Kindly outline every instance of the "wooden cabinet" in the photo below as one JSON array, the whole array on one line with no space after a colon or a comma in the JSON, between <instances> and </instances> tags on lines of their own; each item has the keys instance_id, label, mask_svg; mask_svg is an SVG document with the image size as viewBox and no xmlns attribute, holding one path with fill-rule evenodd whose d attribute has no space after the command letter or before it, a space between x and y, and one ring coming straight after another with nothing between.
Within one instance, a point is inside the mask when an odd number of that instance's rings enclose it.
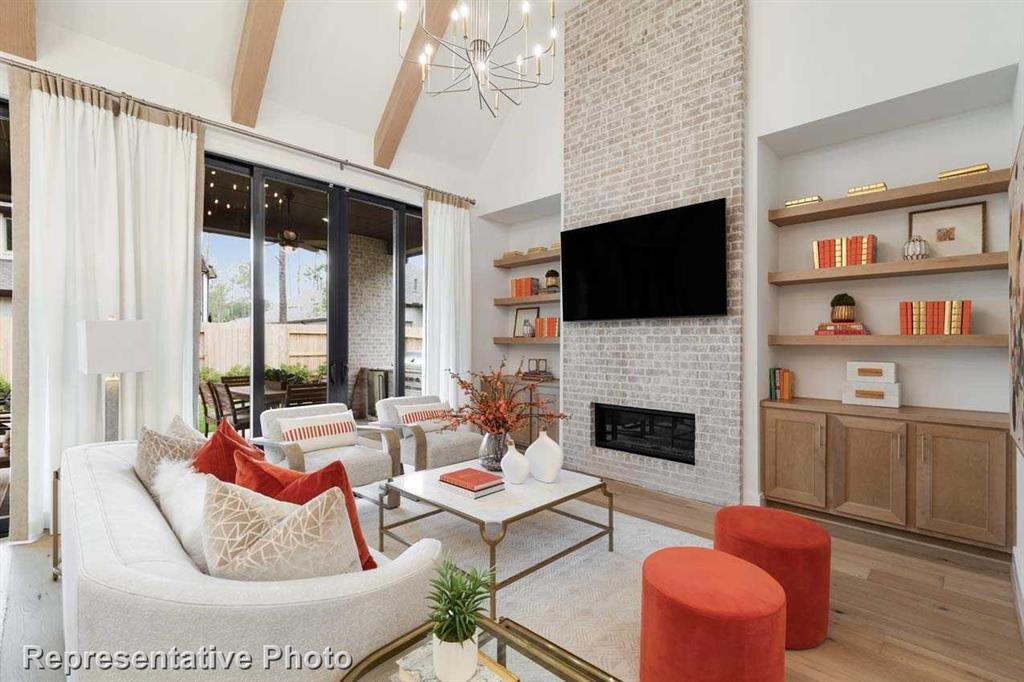
<instances>
[{"instance_id":1,"label":"wooden cabinet","mask_svg":"<svg viewBox=\"0 0 1024 682\"><path fill-rule=\"evenodd\" d=\"M826 507L826 473L825 440L826 415L793 411L766 409L764 415L764 431L765 435L763 457L764 488L765 494L769 498L822 509Z\"/></svg>"},{"instance_id":2,"label":"wooden cabinet","mask_svg":"<svg viewBox=\"0 0 1024 682\"><path fill-rule=\"evenodd\" d=\"M836 513L905 527L907 520L907 465L906 460L907 422L842 415L828 416L827 435L828 508Z\"/></svg>"},{"instance_id":3,"label":"wooden cabinet","mask_svg":"<svg viewBox=\"0 0 1024 682\"><path fill-rule=\"evenodd\" d=\"M916 527L947 535L1000 545L1007 544L1007 442L1005 432L939 424L918 424L916 428Z\"/></svg>"},{"instance_id":4,"label":"wooden cabinet","mask_svg":"<svg viewBox=\"0 0 1024 682\"><path fill-rule=\"evenodd\" d=\"M1014 458L1008 444L1008 415L992 413L907 407L893 409L844 405L835 401L799 399L782 404L765 401L763 412L762 482L765 499L806 507L921 534L1007 549L1014 535Z\"/></svg>"}]
</instances>

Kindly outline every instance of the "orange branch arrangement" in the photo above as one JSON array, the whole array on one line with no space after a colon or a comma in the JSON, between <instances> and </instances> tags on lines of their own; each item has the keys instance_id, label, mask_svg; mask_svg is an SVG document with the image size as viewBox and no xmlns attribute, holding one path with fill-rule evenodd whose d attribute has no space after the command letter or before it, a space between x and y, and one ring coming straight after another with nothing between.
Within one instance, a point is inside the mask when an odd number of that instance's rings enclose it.
<instances>
[{"instance_id":1,"label":"orange branch arrangement","mask_svg":"<svg viewBox=\"0 0 1024 682\"><path fill-rule=\"evenodd\" d=\"M521 365L507 380L505 373L506 364L504 360L496 370L493 366L489 372L470 372L465 378L457 373L449 371L450 375L468 399L468 403L454 411L448 418L451 429L467 424L474 426L482 432L497 435L511 433L529 420L532 416L546 423L567 419L567 415L550 409L545 402L529 399L539 382L524 381Z\"/></svg>"}]
</instances>

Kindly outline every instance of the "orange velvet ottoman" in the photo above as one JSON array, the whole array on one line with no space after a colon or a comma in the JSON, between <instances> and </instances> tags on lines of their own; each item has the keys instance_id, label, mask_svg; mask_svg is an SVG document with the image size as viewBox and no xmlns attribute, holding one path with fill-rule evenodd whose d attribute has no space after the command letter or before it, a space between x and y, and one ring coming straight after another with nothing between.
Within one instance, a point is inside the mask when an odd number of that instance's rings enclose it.
<instances>
[{"instance_id":1,"label":"orange velvet ottoman","mask_svg":"<svg viewBox=\"0 0 1024 682\"><path fill-rule=\"evenodd\" d=\"M640 671L640 682L780 682L784 681L785 649L785 595L781 586L767 573L754 565L723 552L698 547L674 547L660 550L647 557L643 564Z\"/></svg>"},{"instance_id":2,"label":"orange velvet ottoman","mask_svg":"<svg viewBox=\"0 0 1024 682\"><path fill-rule=\"evenodd\" d=\"M785 511L755 506L731 506L716 512L714 528L714 547L759 566L776 579L785 590L787 600L786 649L807 649L820 645L827 636L829 621L830 561L830 536L822 526L808 519Z\"/></svg>"}]
</instances>

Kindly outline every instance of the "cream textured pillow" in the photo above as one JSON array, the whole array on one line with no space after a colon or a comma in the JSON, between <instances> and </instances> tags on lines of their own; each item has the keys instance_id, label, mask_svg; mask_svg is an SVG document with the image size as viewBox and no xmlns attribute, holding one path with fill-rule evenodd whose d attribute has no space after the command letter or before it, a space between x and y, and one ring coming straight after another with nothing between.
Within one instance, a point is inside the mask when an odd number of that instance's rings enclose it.
<instances>
[{"instance_id":1,"label":"cream textured pillow","mask_svg":"<svg viewBox=\"0 0 1024 682\"><path fill-rule=\"evenodd\" d=\"M426 432L440 431L449 425L447 418L452 412L449 402L438 402L425 404L407 405L395 405L395 410L401 424L408 425L417 424Z\"/></svg>"},{"instance_id":2,"label":"cream textured pillow","mask_svg":"<svg viewBox=\"0 0 1024 682\"><path fill-rule=\"evenodd\" d=\"M190 461L204 442L189 438L180 438L162 434L142 426L139 435L135 467L136 473L145 486L152 491L152 485L159 463L164 460Z\"/></svg>"},{"instance_id":3,"label":"cream textured pillow","mask_svg":"<svg viewBox=\"0 0 1024 682\"><path fill-rule=\"evenodd\" d=\"M177 438L197 440L204 443L207 439L202 433L184 421L180 416L176 415L172 420L166 431L166 434Z\"/></svg>"},{"instance_id":4,"label":"cream textured pillow","mask_svg":"<svg viewBox=\"0 0 1024 682\"><path fill-rule=\"evenodd\" d=\"M202 543L203 513L206 490L206 480L204 474L193 471L189 461L164 460L159 463L153 481L152 492L156 495L159 507L181 544L198 568L205 573L207 569Z\"/></svg>"},{"instance_id":5,"label":"cream textured pillow","mask_svg":"<svg viewBox=\"0 0 1024 682\"><path fill-rule=\"evenodd\" d=\"M289 580L334 575L362 570L342 492L334 487L300 507L276 501L235 485L224 483L208 474L204 512L203 537L204 554L210 575L235 580L258 581Z\"/></svg>"},{"instance_id":6,"label":"cream textured pillow","mask_svg":"<svg viewBox=\"0 0 1024 682\"><path fill-rule=\"evenodd\" d=\"M358 438L355 420L352 411L340 413L281 419L280 426L284 440L297 443L304 453L329 448L356 445Z\"/></svg>"}]
</instances>

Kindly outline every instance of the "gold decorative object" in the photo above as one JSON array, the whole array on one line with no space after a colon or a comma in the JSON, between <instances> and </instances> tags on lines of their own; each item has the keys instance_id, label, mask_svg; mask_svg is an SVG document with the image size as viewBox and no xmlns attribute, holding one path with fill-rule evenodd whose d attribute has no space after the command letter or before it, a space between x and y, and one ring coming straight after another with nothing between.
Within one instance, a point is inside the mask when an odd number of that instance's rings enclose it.
<instances>
[{"instance_id":1,"label":"gold decorative object","mask_svg":"<svg viewBox=\"0 0 1024 682\"><path fill-rule=\"evenodd\" d=\"M982 163L949 170L943 171L938 174L938 179L943 180L989 172L990 168L988 163Z\"/></svg>"},{"instance_id":2,"label":"gold decorative object","mask_svg":"<svg viewBox=\"0 0 1024 682\"><path fill-rule=\"evenodd\" d=\"M865 185L852 187L847 190L847 196L856 196L878 192L887 191L887 183L881 182Z\"/></svg>"},{"instance_id":3,"label":"gold decorative object","mask_svg":"<svg viewBox=\"0 0 1024 682\"><path fill-rule=\"evenodd\" d=\"M512 251L507 251L503 253L503 258L507 258L520 257L526 255L521 251L514 250Z\"/></svg>"},{"instance_id":4,"label":"gold decorative object","mask_svg":"<svg viewBox=\"0 0 1024 682\"><path fill-rule=\"evenodd\" d=\"M554 242L549 248L550 251L559 251L560 249L560 242Z\"/></svg>"},{"instance_id":5,"label":"gold decorative object","mask_svg":"<svg viewBox=\"0 0 1024 682\"><path fill-rule=\"evenodd\" d=\"M817 203L822 201L822 198L818 195L812 195L797 199L786 201L784 205L787 208L812 203Z\"/></svg>"}]
</instances>

